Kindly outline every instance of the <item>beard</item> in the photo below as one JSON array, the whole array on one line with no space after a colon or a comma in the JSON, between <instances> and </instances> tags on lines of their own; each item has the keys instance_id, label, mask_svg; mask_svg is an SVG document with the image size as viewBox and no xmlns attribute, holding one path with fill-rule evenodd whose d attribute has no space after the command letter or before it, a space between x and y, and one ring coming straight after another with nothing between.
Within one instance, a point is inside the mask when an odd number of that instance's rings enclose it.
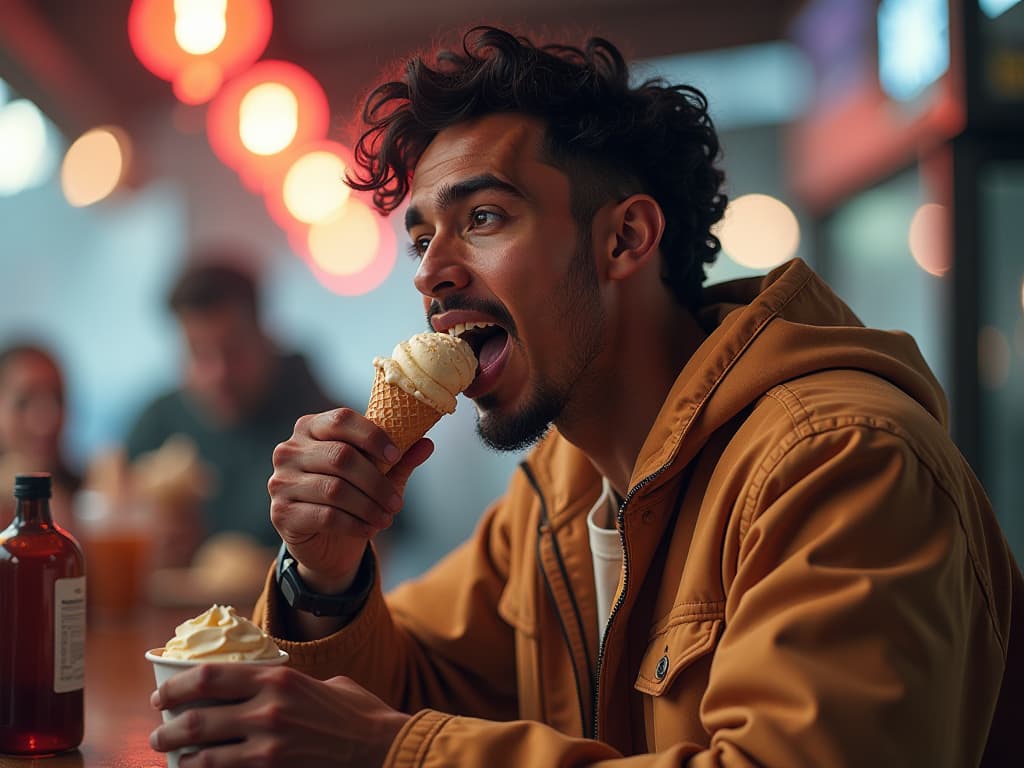
<instances>
[{"instance_id":1,"label":"beard","mask_svg":"<svg viewBox=\"0 0 1024 768\"><path fill-rule=\"evenodd\" d=\"M561 376L556 380L550 376L542 378L537 382L527 403L515 413L500 417L493 409L497 404L492 396L480 397L477 404L477 432L484 444L496 451L522 451L539 441L564 413L577 384L590 364L602 349L601 334L604 316L599 297L597 272L591 251L589 233L584 230L565 278L556 286L554 299L564 331L573 342L572 350L567 359Z\"/></svg>"}]
</instances>

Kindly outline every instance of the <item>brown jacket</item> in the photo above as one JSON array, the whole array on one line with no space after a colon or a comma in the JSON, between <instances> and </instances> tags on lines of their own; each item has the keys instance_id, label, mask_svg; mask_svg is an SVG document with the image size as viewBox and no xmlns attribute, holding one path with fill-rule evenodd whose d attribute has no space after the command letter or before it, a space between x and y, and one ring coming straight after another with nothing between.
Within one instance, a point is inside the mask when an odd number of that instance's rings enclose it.
<instances>
[{"instance_id":1,"label":"brown jacket","mask_svg":"<svg viewBox=\"0 0 1024 768\"><path fill-rule=\"evenodd\" d=\"M584 455L553 432L530 455L471 539L424 576L384 597L376 587L360 616L335 635L312 643L281 642L297 667L322 678L344 673L413 717L399 735L385 763L389 767L702 766L1019 766L1024 684L1020 668L1023 582L982 489L946 434L945 400L912 341L904 334L868 330L804 264L796 260L763 279L737 281L709 289L703 320L711 334L681 372L638 458L618 522L625 548L623 574L603 645L598 643L594 587L585 516L600 491L600 479ZM279 637L279 595L271 580L257 608L257 620Z\"/></svg>"}]
</instances>

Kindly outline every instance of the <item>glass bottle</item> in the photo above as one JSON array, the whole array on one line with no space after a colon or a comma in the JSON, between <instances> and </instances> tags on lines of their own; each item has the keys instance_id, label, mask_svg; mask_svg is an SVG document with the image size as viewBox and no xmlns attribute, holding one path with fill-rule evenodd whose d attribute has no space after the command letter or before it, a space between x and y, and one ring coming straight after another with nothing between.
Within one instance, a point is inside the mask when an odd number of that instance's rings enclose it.
<instances>
[{"instance_id":1,"label":"glass bottle","mask_svg":"<svg viewBox=\"0 0 1024 768\"><path fill-rule=\"evenodd\" d=\"M62 528L54 524L50 510L51 478L47 473L17 474L13 493L18 503L13 521L0 535L0 615L5 626L0 632L0 749L1 753L38 756L74 749L82 741L85 650L85 568L83 554L77 542Z\"/></svg>"}]
</instances>

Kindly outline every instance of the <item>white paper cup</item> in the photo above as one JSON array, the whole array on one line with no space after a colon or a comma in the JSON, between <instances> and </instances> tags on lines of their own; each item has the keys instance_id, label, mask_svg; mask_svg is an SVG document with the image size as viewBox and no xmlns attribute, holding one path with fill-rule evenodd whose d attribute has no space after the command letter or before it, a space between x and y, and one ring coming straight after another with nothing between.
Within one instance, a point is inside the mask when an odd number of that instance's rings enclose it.
<instances>
[{"instance_id":1,"label":"white paper cup","mask_svg":"<svg viewBox=\"0 0 1024 768\"><path fill-rule=\"evenodd\" d=\"M274 666L285 664L289 657L288 652L280 651L277 658L238 661L234 662L169 659L163 658L164 648L155 648L146 652L144 657L153 664L156 683L158 687L174 675L188 668L205 663L227 663L260 666ZM161 711L163 721L167 722L189 708L217 706L224 702L214 700L199 700L187 705ZM187 747L183 749L167 752L168 768L178 768L179 756L197 751L201 747Z\"/></svg>"}]
</instances>

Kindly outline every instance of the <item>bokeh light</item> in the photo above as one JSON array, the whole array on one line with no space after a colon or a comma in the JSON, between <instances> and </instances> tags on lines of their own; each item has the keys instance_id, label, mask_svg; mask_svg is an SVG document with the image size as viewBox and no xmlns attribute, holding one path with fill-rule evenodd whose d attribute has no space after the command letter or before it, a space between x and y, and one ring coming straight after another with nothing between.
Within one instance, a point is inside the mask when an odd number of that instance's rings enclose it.
<instances>
[{"instance_id":1,"label":"bokeh light","mask_svg":"<svg viewBox=\"0 0 1024 768\"><path fill-rule=\"evenodd\" d=\"M755 193L744 195L730 201L723 218L714 229L727 256L744 267L759 269L774 267L795 255L800 243L800 228L796 217L790 208L779 200L768 195Z\"/></svg>"},{"instance_id":2,"label":"bokeh light","mask_svg":"<svg viewBox=\"0 0 1024 768\"><path fill-rule=\"evenodd\" d=\"M333 218L312 224L309 230L308 241L310 254L314 262L327 273L340 276L349 276L363 271L375 259L380 243L380 233L374 214L367 206L358 200L353 199Z\"/></svg>"},{"instance_id":3,"label":"bokeh light","mask_svg":"<svg viewBox=\"0 0 1024 768\"><path fill-rule=\"evenodd\" d=\"M210 53L223 43L227 29L226 12L227 0L174 0L174 12L175 16L174 31L176 41L181 48L188 53L195 55Z\"/></svg>"},{"instance_id":4,"label":"bokeh light","mask_svg":"<svg viewBox=\"0 0 1024 768\"><path fill-rule=\"evenodd\" d=\"M43 183L52 173L58 160L55 142L51 140L50 123L33 102L26 99L15 99L0 107L0 195L10 196Z\"/></svg>"},{"instance_id":5,"label":"bokeh light","mask_svg":"<svg viewBox=\"0 0 1024 768\"><path fill-rule=\"evenodd\" d=\"M107 126L93 129L80 136L66 152L61 171L61 184L66 199L72 206L81 207L93 204L109 196L117 187L124 175L128 162L129 153L127 136L117 128Z\"/></svg>"},{"instance_id":6,"label":"bokeh light","mask_svg":"<svg viewBox=\"0 0 1024 768\"><path fill-rule=\"evenodd\" d=\"M991 390L999 389L1007 383L1010 371L1011 353L1010 345L1008 340L1001 330L993 326L985 326L980 329L978 336L978 366L980 382L987 388Z\"/></svg>"},{"instance_id":7,"label":"bokeh light","mask_svg":"<svg viewBox=\"0 0 1024 768\"><path fill-rule=\"evenodd\" d=\"M928 203L918 207L911 220L908 237L908 243L911 254L917 264L926 272L935 276L942 276L951 268L952 254L950 243L950 225L947 207L936 203Z\"/></svg>"},{"instance_id":8,"label":"bokeh light","mask_svg":"<svg viewBox=\"0 0 1024 768\"><path fill-rule=\"evenodd\" d=\"M390 220L378 215L365 196L353 192L338 215L330 220L313 224L302 233L294 232L289 239L298 254L303 258L318 281L334 293L350 296L366 294L379 286L390 275L395 263L397 242Z\"/></svg>"},{"instance_id":9,"label":"bokeh light","mask_svg":"<svg viewBox=\"0 0 1024 768\"><path fill-rule=\"evenodd\" d=\"M323 140L326 136L330 115L326 94L317 80L303 68L288 61L266 60L253 65L250 69L226 83L210 104L206 116L207 134L211 147L222 162L238 172L246 186L254 191L263 192L270 186L280 182L286 169L309 144Z\"/></svg>"},{"instance_id":10,"label":"bokeh light","mask_svg":"<svg viewBox=\"0 0 1024 768\"><path fill-rule=\"evenodd\" d=\"M355 164L351 149L333 140L324 139L303 144L289 152L289 163L281 167L275 176L266 178L263 191L267 210L274 221L292 237L302 244L299 250L305 250L309 227L312 223L332 218L339 214L352 192L344 180L345 170Z\"/></svg>"},{"instance_id":11,"label":"bokeh light","mask_svg":"<svg viewBox=\"0 0 1024 768\"><path fill-rule=\"evenodd\" d=\"M280 152L289 146L296 136L298 121L298 100L294 92L285 84L274 82L267 82L256 85L243 96L239 108L239 134L244 147L257 155L272 155Z\"/></svg>"},{"instance_id":12,"label":"bokeh light","mask_svg":"<svg viewBox=\"0 0 1024 768\"><path fill-rule=\"evenodd\" d=\"M300 156L286 172L283 184L284 203L290 214L300 221L309 224L330 219L338 215L349 197L350 189L344 182L346 164L337 154L324 150L315 150Z\"/></svg>"},{"instance_id":13,"label":"bokeh light","mask_svg":"<svg viewBox=\"0 0 1024 768\"><path fill-rule=\"evenodd\" d=\"M135 56L153 74L172 83L175 96L186 104L199 104L210 100L228 79L244 71L260 57L270 40L273 18L269 0L132 0L128 15L128 37Z\"/></svg>"},{"instance_id":14,"label":"bokeh light","mask_svg":"<svg viewBox=\"0 0 1024 768\"><path fill-rule=\"evenodd\" d=\"M894 99L908 101L915 99L948 70L950 62L950 41L949 8L946 0L880 0L876 16L878 76L882 90Z\"/></svg>"}]
</instances>

